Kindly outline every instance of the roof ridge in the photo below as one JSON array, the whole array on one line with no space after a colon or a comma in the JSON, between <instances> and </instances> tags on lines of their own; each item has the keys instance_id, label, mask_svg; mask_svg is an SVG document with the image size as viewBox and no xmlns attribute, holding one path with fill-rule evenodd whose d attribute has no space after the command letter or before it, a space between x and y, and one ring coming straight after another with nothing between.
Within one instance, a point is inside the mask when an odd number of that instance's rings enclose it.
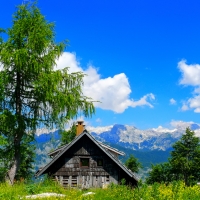
<instances>
[{"instance_id":1,"label":"roof ridge","mask_svg":"<svg viewBox=\"0 0 200 200\"><path fill-rule=\"evenodd\" d=\"M84 130L81 134L76 137L71 143L63 148L63 150L58 153L49 163L40 170L37 171L35 175L36 176L40 176L46 170L61 156L75 143L85 135L87 135L92 141L98 145L100 149L112 159L118 166L126 172L129 176L134 178L137 182L138 180L138 179L132 171L131 172L126 168L124 164L119 161L119 159L116 159L116 157L104 148L90 133L89 135L89 132Z\"/></svg>"}]
</instances>

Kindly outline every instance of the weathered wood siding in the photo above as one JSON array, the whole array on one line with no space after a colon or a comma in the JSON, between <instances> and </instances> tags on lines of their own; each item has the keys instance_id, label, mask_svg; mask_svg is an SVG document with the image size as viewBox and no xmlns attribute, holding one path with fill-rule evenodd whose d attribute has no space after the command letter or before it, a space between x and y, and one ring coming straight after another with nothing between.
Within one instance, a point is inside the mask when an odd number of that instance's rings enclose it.
<instances>
[{"instance_id":1,"label":"weathered wood siding","mask_svg":"<svg viewBox=\"0 0 200 200\"><path fill-rule=\"evenodd\" d=\"M92 187L103 187L109 183L113 183L117 184L123 177L119 167L115 162L111 159L95 144L86 136L84 136L64 154L52 165L48 173L57 181L64 186L75 187L87 188ZM89 168L84 168L80 166L80 158L89 158ZM97 162L98 158L103 160L103 166L97 166Z\"/></svg>"}]
</instances>

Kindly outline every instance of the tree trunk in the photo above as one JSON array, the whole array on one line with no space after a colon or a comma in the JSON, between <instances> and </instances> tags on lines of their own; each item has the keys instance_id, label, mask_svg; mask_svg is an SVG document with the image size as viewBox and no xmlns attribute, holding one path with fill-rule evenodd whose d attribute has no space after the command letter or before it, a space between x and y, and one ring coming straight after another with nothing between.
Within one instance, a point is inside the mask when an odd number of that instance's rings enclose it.
<instances>
[{"instance_id":1,"label":"tree trunk","mask_svg":"<svg viewBox=\"0 0 200 200\"><path fill-rule=\"evenodd\" d=\"M19 138L15 140L14 153L13 162L12 160L11 166L8 172L7 173L6 181L11 185L15 184L14 183L14 180L17 172L19 168L21 159L19 158L21 158L20 154L21 156L20 151L20 140Z\"/></svg>"},{"instance_id":2,"label":"tree trunk","mask_svg":"<svg viewBox=\"0 0 200 200\"><path fill-rule=\"evenodd\" d=\"M15 95L16 113L18 129L16 130L16 134L14 140L14 156L11 163L11 166L7 174L7 180L12 186L14 183L14 181L15 177L20 165L21 152L20 151L20 144L25 128L22 116L22 110L21 91L21 76L20 72L17 72L16 77L17 82L15 90Z\"/></svg>"}]
</instances>

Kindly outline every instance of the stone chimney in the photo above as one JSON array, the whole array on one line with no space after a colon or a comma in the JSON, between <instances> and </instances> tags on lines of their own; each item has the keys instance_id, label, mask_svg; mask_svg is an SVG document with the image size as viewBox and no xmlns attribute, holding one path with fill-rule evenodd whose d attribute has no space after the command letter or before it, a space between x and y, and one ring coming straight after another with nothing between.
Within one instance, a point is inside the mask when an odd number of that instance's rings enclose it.
<instances>
[{"instance_id":1,"label":"stone chimney","mask_svg":"<svg viewBox=\"0 0 200 200\"><path fill-rule=\"evenodd\" d=\"M84 130L85 129L85 125L83 123L85 122L80 120L78 122L77 120L76 131L76 136L80 135Z\"/></svg>"}]
</instances>

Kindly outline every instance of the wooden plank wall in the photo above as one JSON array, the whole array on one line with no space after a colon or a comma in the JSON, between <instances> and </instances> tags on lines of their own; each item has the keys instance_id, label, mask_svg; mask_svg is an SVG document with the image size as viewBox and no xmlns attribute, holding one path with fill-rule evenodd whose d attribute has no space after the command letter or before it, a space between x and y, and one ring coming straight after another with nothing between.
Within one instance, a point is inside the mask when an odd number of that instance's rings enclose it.
<instances>
[{"instance_id":1,"label":"wooden plank wall","mask_svg":"<svg viewBox=\"0 0 200 200\"><path fill-rule=\"evenodd\" d=\"M79 187L83 188L96 187L105 187L108 183L113 183L117 184L119 176L119 168L101 149L97 146L86 136L82 138L74 145L62 156L53 164L50 174L51 174L53 178L65 187ZM89 158L89 168L82 168L80 165L80 158ZM103 166L97 166L97 159L103 159Z\"/></svg>"}]
</instances>

